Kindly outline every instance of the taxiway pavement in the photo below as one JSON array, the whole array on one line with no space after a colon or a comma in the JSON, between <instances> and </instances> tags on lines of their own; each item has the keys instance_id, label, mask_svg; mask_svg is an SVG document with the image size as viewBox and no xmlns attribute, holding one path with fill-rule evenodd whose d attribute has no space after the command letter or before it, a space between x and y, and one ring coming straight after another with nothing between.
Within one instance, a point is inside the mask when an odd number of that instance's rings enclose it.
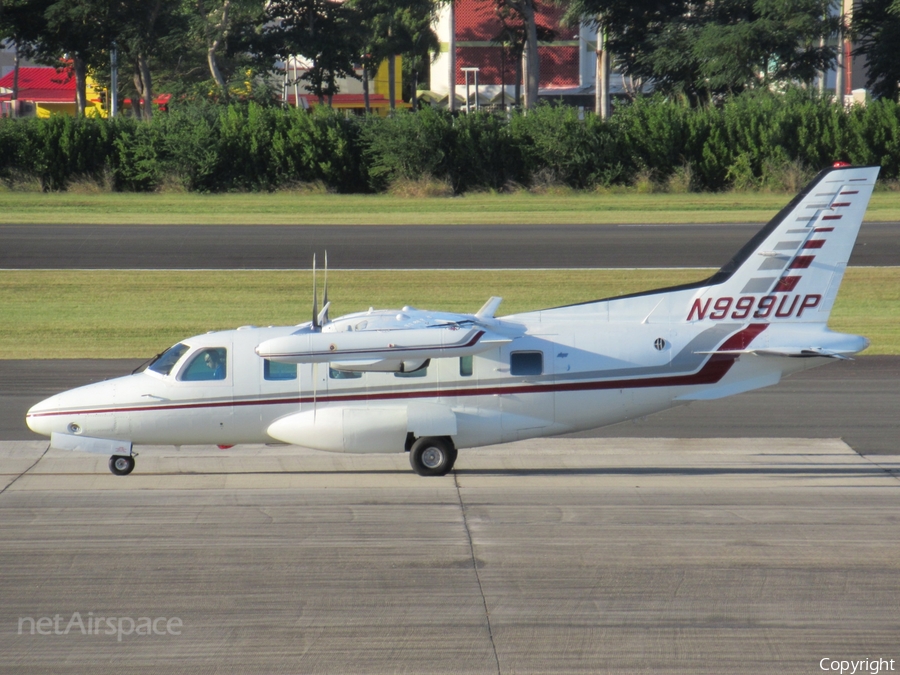
<instances>
[{"instance_id":1,"label":"taxiway pavement","mask_svg":"<svg viewBox=\"0 0 900 675\"><path fill-rule=\"evenodd\" d=\"M763 225L755 224L655 225L375 226L140 226L0 225L0 269L309 269L313 253L328 249L330 266L335 269L540 268L722 267ZM864 223L849 263L855 266L897 265L900 260L899 223Z\"/></svg>"},{"instance_id":2,"label":"taxiway pavement","mask_svg":"<svg viewBox=\"0 0 900 675\"><path fill-rule=\"evenodd\" d=\"M838 440L728 439L689 440L547 439L460 453L456 472L443 478L419 478L409 470L406 456L341 456L296 449L255 447L244 450L146 448L128 478L108 474L105 458L48 451L44 442L0 443L0 673L420 673L815 673L822 659L891 659L900 668L900 544L896 536L900 457L863 458ZM137 634L142 616L155 622L156 635ZM106 618L100 629L88 635L86 622Z\"/></svg>"},{"instance_id":3,"label":"taxiway pavement","mask_svg":"<svg viewBox=\"0 0 900 675\"><path fill-rule=\"evenodd\" d=\"M427 480L412 474L405 456L341 456L290 448L204 449L142 448L134 475L111 476L105 458L50 450L24 427L24 412L32 403L60 390L131 371L136 361L0 361L0 474L0 673L141 673L151 671L238 673L703 673L820 672L821 659L892 659L900 670L900 545L895 534L900 465L895 442L896 411L900 409L900 357L865 357L798 374L777 387L680 409L572 438L539 440L461 453L453 475ZM0 226L0 268L302 268L325 247L334 268L720 266L761 226L729 226L557 227L448 228L134 227ZM63 631L77 612L81 621L113 617L126 630L130 619L178 619L177 634L84 635L77 623L64 634L39 634L36 622L59 615ZM894 266L900 258L895 224L865 224L850 263Z\"/></svg>"}]
</instances>

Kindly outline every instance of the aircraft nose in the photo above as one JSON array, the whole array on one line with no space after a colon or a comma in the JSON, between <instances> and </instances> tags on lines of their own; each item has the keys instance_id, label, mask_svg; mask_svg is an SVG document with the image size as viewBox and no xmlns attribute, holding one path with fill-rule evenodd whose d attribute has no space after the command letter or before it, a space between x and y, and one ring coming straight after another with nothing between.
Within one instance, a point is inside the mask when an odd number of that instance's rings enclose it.
<instances>
[{"instance_id":1,"label":"aircraft nose","mask_svg":"<svg viewBox=\"0 0 900 675\"><path fill-rule=\"evenodd\" d=\"M29 409L26 415L26 424L32 431L39 434L48 436L52 433L51 426L52 417L48 414L58 409L58 396L53 396L36 404Z\"/></svg>"}]
</instances>

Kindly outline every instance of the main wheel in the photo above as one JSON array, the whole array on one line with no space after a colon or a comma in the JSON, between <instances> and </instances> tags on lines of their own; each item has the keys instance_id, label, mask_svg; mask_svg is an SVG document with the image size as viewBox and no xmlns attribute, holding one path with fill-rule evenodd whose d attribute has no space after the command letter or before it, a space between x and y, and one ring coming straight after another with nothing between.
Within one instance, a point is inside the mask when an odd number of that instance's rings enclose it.
<instances>
[{"instance_id":1,"label":"main wheel","mask_svg":"<svg viewBox=\"0 0 900 675\"><path fill-rule=\"evenodd\" d=\"M132 456L114 455L109 458L109 469L113 474L121 476L130 474L133 470L135 466L135 461Z\"/></svg>"},{"instance_id":2,"label":"main wheel","mask_svg":"<svg viewBox=\"0 0 900 675\"><path fill-rule=\"evenodd\" d=\"M434 437L422 437L415 441L410 451L410 462L413 469L417 474L424 476L444 476L452 469L457 457L457 449L446 439Z\"/></svg>"}]
</instances>

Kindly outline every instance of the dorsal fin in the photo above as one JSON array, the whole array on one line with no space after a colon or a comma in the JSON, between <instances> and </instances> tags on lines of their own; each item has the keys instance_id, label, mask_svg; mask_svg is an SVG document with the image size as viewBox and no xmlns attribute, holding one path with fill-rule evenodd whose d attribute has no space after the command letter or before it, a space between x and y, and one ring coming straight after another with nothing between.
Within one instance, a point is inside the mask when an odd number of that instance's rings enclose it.
<instances>
[{"instance_id":1,"label":"dorsal fin","mask_svg":"<svg viewBox=\"0 0 900 675\"><path fill-rule=\"evenodd\" d=\"M494 318L496 312L502 301L501 297L492 296L475 314L476 317L480 319L490 319Z\"/></svg>"}]
</instances>

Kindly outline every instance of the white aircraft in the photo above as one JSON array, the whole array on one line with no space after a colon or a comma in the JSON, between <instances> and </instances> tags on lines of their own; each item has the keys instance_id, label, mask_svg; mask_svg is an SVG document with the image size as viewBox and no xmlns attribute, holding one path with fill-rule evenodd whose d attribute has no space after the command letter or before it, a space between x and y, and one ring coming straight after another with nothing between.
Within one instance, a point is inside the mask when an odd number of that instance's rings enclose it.
<instances>
[{"instance_id":1,"label":"white aircraft","mask_svg":"<svg viewBox=\"0 0 900 675\"><path fill-rule=\"evenodd\" d=\"M867 338L831 332L826 325L878 174L878 167L853 167L840 163L822 172L711 278L691 284L496 318L501 298L492 298L474 315L426 311L410 308L355 313L329 321L326 277L324 308L318 313L314 293L312 321L297 326L260 328L249 326L184 339L154 360L143 372L66 391L36 404L26 415L30 429L51 437L52 448L109 453L111 472L124 476L134 469L134 445L240 444L283 443L342 453L409 453L412 468L421 475L443 475L452 469L459 449L567 433L612 424L695 401L716 399L776 384L782 377L866 349Z\"/></svg>"}]
</instances>

